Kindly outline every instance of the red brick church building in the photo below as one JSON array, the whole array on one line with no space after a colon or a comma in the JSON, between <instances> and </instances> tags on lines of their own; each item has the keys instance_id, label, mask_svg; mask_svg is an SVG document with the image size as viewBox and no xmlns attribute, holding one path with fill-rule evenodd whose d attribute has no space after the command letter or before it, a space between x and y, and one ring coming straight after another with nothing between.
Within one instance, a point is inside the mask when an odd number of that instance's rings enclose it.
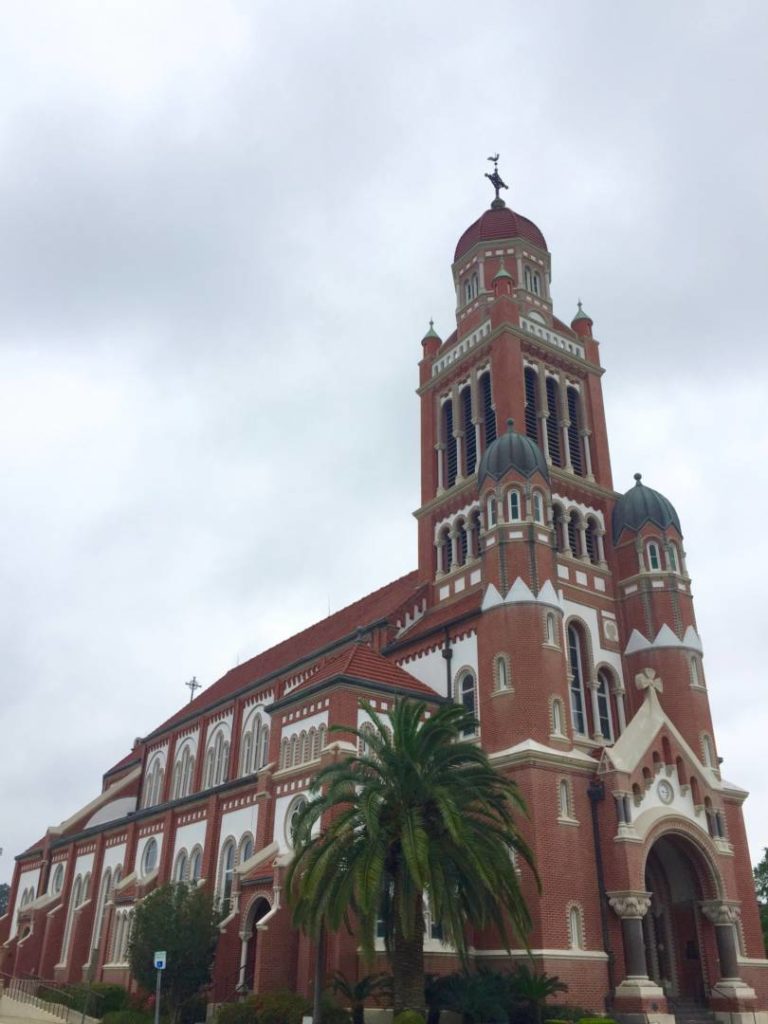
<instances>
[{"instance_id":1,"label":"red brick church building","mask_svg":"<svg viewBox=\"0 0 768 1024\"><path fill-rule=\"evenodd\" d=\"M742 815L745 791L722 778L708 699L708 685L694 611L680 520L672 504L637 475L628 490L614 491L603 403L600 346L581 304L570 325L555 317L550 290L550 252L540 228L499 199L500 178L491 175L498 197L459 238L451 267L456 296L456 328L443 341L431 326L420 347L421 505L418 511L418 565L412 572L233 669L143 738L104 775L100 794L17 857L9 913L0 920L0 972L79 981L91 966L98 980L128 982L127 953L133 907L157 886L169 880L203 881L227 901L215 966L214 1001L233 999L237 990L312 989L314 950L292 927L282 885L291 855L291 821L320 765L351 750L350 737L328 731L331 725L364 725L361 699L384 711L401 697L460 701L478 715L477 738L497 768L517 780L531 815L522 828L535 854L544 887L538 895L529 872L516 866L535 922L529 941L536 966L567 981L572 1003L665 1024L697 1002L730 1022L768 1023L768 978ZM364 973L354 939L342 933L328 943L327 968ZM444 973L457 965L435 922L427 921L428 970ZM486 934L474 936L474 962L501 970L510 963L508 953Z\"/></svg>"}]
</instances>

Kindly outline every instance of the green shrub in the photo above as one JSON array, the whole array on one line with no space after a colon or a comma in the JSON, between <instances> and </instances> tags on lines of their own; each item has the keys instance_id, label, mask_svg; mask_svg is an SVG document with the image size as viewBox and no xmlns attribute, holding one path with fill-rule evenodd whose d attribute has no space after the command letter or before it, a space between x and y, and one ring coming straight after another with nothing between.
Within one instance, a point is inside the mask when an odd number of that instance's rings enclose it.
<instances>
[{"instance_id":1,"label":"green shrub","mask_svg":"<svg viewBox=\"0 0 768 1024\"><path fill-rule=\"evenodd\" d=\"M153 1019L151 1015L128 1009L108 1012L102 1020L102 1024L153 1024Z\"/></svg>"},{"instance_id":2,"label":"green shrub","mask_svg":"<svg viewBox=\"0 0 768 1024\"><path fill-rule=\"evenodd\" d=\"M408 1009L403 1011L395 1016L394 1019L393 1024L425 1024L425 1017L417 1011Z\"/></svg>"},{"instance_id":3,"label":"green shrub","mask_svg":"<svg viewBox=\"0 0 768 1024\"><path fill-rule=\"evenodd\" d=\"M253 997L254 1005L258 1024L300 1024L304 1015L311 1015L312 1009L311 1003L302 997L288 990L261 993Z\"/></svg>"},{"instance_id":4,"label":"green shrub","mask_svg":"<svg viewBox=\"0 0 768 1024\"><path fill-rule=\"evenodd\" d=\"M216 1015L216 1024L256 1024L257 1018L257 1013L255 1003L255 997L250 996L242 1002L221 1004L218 1008Z\"/></svg>"},{"instance_id":5,"label":"green shrub","mask_svg":"<svg viewBox=\"0 0 768 1024\"><path fill-rule=\"evenodd\" d=\"M591 1016L586 1016L579 1018L577 1024L617 1024L617 1022L611 1018L605 1017L598 1017L593 1015Z\"/></svg>"},{"instance_id":6,"label":"green shrub","mask_svg":"<svg viewBox=\"0 0 768 1024\"><path fill-rule=\"evenodd\" d=\"M326 994L323 994L321 1002L321 1024L351 1024L352 1018L351 1013Z\"/></svg>"},{"instance_id":7,"label":"green shrub","mask_svg":"<svg viewBox=\"0 0 768 1024\"><path fill-rule=\"evenodd\" d=\"M575 1024L583 1019L595 1019L594 1012L579 1006L564 1004L546 1004L544 1007L544 1015L545 1021L552 1021L556 1020ZM607 1023L607 1019L599 1018L602 1020Z\"/></svg>"}]
</instances>

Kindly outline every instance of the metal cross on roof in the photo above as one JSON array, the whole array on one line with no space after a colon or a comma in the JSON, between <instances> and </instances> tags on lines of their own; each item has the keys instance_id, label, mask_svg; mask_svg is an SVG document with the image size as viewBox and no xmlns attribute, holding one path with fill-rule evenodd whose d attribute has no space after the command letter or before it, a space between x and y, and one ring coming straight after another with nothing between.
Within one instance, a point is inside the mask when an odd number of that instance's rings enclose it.
<instances>
[{"instance_id":1,"label":"metal cross on roof","mask_svg":"<svg viewBox=\"0 0 768 1024\"><path fill-rule=\"evenodd\" d=\"M191 680L186 682L184 685L190 690L190 702L194 699L196 690L203 688L201 684L196 680L196 676L193 676Z\"/></svg>"},{"instance_id":2,"label":"metal cross on roof","mask_svg":"<svg viewBox=\"0 0 768 1024\"><path fill-rule=\"evenodd\" d=\"M486 172L485 176L489 179L495 190L495 203L503 202L499 196L500 189L507 189L508 187L498 173L498 167L499 153L486 158L494 164L494 168L493 173Z\"/></svg>"}]
</instances>

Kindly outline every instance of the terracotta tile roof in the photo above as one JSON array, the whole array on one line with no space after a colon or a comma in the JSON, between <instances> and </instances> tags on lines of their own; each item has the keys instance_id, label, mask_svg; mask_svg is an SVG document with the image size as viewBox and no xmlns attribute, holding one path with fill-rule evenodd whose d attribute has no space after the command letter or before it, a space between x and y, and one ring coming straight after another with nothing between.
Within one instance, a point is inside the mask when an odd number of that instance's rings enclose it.
<instances>
[{"instance_id":1,"label":"terracotta tile roof","mask_svg":"<svg viewBox=\"0 0 768 1024\"><path fill-rule=\"evenodd\" d=\"M123 768L127 767L132 764L138 764L141 759L141 755L134 750L132 750L108 770L107 774L112 774Z\"/></svg>"},{"instance_id":2,"label":"terracotta tile roof","mask_svg":"<svg viewBox=\"0 0 768 1024\"><path fill-rule=\"evenodd\" d=\"M327 646L346 637L352 637L358 627L366 626L388 617L422 589L419 583L418 571L414 570L333 614L238 666L233 668L150 733L148 738L164 731L179 722L198 715L214 704L229 697L248 685L279 671L291 664L308 657ZM128 755L109 770L108 774L129 763L132 755Z\"/></svg>"},{"instance_id":3,"label":"terracotta tile roof","mask_svg":"<svg viewBox=\"0 0 768 1024\"><path fill-rule=\"evenodd\" d=\"M436 700L440 695L407 672L363 643L355 643L341 654L327 662L321 669L293 691L285 696L292 698L307 689L314 689L320 684L342 678L358 680L362 683L373 683L408 691L415 695Z\"/></svg>"},{"instance_id":4,"label":"terracotta tile roof","mask_svg":"<svg viewBox=\"0 0 768 1024\"><path fill-rule=\"evenodd\" d=\"M455 619L481 613L482 592L475 591L458 600L431 608L400 638L388 646L387 651L398 651L402 648L406 648L412 641L417 640L432 632L436 632L438 642L442 643L442 638L437 632L440 627L449 626Z\"/></svg>"},{"instance_id":5,"label":"terracotta tile roof","mask_svg":"<svg viewBox=\"0 0 768 1024\"><path fill-rule=\"evenodd\" d=\"M565 333L576 338L576 334L571 327L563 322L555 316L553 316L553 327L557 330Z\"/></svg>"},{"instance_id":6,"label":"terracotta tile roof","mask_svg":"<svg viewBox=\"0 0 768 1024\"><path fill-rule=\"evenodd\" d=\"M518 238L526 240L546 251L547 246L543 235L537 226L527 218L505 206L500 208L486 210L462 235L457 244L454 257L455 263L478 242Z\"/></svg>"}]
</instances>

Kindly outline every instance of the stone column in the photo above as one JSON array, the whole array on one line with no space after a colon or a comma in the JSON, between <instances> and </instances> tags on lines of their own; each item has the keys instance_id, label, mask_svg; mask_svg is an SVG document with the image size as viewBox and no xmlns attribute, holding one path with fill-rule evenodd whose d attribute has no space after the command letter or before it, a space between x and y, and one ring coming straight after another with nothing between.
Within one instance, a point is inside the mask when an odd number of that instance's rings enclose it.
<instances>
[{"instance_id":1,"label":"stone column","mask_svg":"<svg viewBox=\"0 0 768 1024\"><path fill-rule=\"evenodd\" d=\"M713 900L702 902L701 908L704 915L714 926L720 964L721 980L726 981L740 980L739 975L736 930L736 924L740 915L740 906L734 902Z\"/></svg>"},{"instance_id":2,"label":"stone column","mask_svg":"<svg viewBox=\"0 0 768 1024\"><path fill-rule=\"evenodd\" d=\"M593 739L600 740L604 739L600 726L600 713L598 697L599 680L595 679L590 679L587 684L591 695L591 700L593 723Z\"/></svg>"},{"instance_id":3,"label":"stone column","mask_svg":"<svg viewBox=\"0 0 768 1024\"><path fill-rule=\"evenodd\" d=\"M642 980L651 983L648 977L642 921L650 906L652 894L644 891L628 890L607 893L610 905L621 920L628 982Z\"/></svg>"},{"instance_id":4,"label":"stone column","mask_svg":"<svg viewBox=\"0 0 768 1024\"><path fill-rule=\"evenodd\" d=\"M246 933L240 933L241 945L238 979L237 990L238 994L242 996L246 992L245 979L247 960L247 956L250 936Z\"/></svg>"}]
</instances>

